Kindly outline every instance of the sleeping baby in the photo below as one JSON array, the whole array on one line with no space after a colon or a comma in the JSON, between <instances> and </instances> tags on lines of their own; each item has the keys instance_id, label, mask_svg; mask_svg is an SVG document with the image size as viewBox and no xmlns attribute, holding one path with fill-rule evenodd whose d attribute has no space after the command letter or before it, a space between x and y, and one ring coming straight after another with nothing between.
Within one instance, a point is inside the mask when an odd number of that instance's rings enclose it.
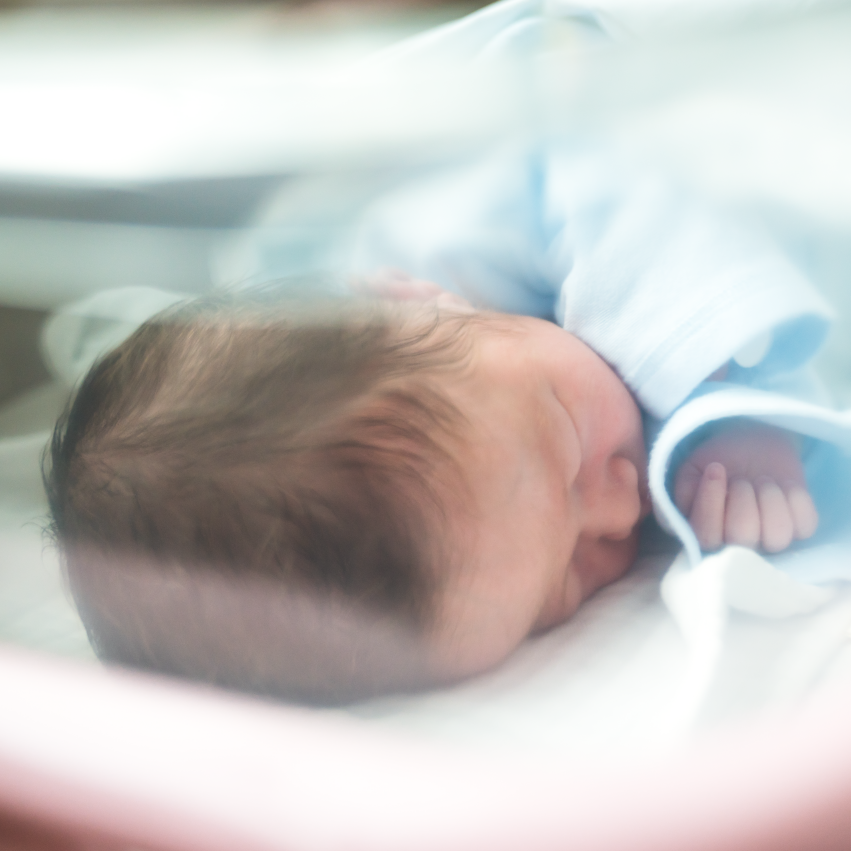
<instances>
[{"instance_id":1,"label":"sleeping baby","mask_svg":"<svg viewBox=\"0 0 851 851\"><path fill-rule=\"evenodd\" d=\"M645 437L689 396L734 382L786 392L806 392L801 370L825 332L829 308L768 242L649 181L594 179L593 164L535 156L494 160L386 197L364 220L352 261L362 293L345 299L277 298L273 287L189 301L152 319L92 368L54 434L46 487L70 585L94 647L103 659L288 698L327 703L453 682L496 666L528 636L563 623L594 591L624 575L635 558L640 526L651 510L647 487ZM775 553L813 534L818 521L794 438L771 426L734 420L696 433L672 472L671 490L706 551L733 542ZM390 262L413 274L379 271Z\"/></svg>"}]
</instances>

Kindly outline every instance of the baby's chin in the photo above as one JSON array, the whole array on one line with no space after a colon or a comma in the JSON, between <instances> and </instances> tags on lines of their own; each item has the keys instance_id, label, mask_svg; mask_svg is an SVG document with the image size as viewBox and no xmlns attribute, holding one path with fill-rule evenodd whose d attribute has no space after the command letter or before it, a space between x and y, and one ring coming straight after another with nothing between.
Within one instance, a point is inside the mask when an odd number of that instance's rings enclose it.
<instances>
[{"instance_id":1,"label":"baby's chin","mask_svg":"<svg viewBox=\"0 0 851 851\"><path fill-rule=\"evenodd\" d=\"M449 685L486 672L499 666L517 649L530 634L529 617L517 618L515 612L494 612L492 617L478 617L469 620L447 619L426 638L427 666L434 686Z\"/></svg>"},{"instance_id":2,"label":"baby's chin","mask_svg":"<svg viewBox=\"0 0 851 851\"><path fill-rule=\"evenodd\" d=\"M640 520L633 528L628 537L620 540L597 540L581 551L577 548L574 564L581 590L579 598L581 604L601 588L606 586L623 577L634 563L637 555L638 549Z\"/></svg>"},{"instance_id":3,"label":"baby's chin","mask_svg":"<svg viewBox=\"0 0 851 851\"><path fill-rule=\"evenodd\" d=\"M580 573L578 569L572 580L566 583L565 592L561 600L553 602L542 610L530 633L535 635L548 631L565 623L574 615L585 601L600 589L622 578L634 563L638 548L638 528L628 538L621 541L611 542L599 552L598 559L592 564L586 564Z\"/></svg>"},{"instance_id":4,"label":"baby's chin","mask_svg":"<svg viewBox=\"0 0 851 851\"><path fill-rule=\"evenodd\" d=\"M516 620L508 612L487 622L479 620L475 623L458 621L428 638L429 668L432 674L432 685L437 686L451 684L489 671L508 659L526 638L547 632L569 621L586 599L603 587L621 578L634 563L638 546L638 528L626 539L610 543L601 559L583 581L576 575L569 577L559 598L549 600L533 622Z\"/></svg>"}]
</instances>

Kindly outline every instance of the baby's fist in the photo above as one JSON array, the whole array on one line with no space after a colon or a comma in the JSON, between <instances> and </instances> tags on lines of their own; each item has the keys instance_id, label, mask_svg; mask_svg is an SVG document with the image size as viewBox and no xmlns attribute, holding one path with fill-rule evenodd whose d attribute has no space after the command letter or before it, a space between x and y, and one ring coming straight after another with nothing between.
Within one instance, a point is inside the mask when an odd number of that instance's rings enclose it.
<instances>
[{"instance_id":1,"label":"baby's fist","mask_svg":"<svg viewBox=\"0 0 851 851\"><path fill-rule=\"evenodd\" d=\"M818 524L818 514L808 491L798 450L791 436L782 430L762 424L737 422L700 445L682 465L676 475L674 490L675 503L684 516L688 517L702 548L709 551L720 548L724 543L763 549L772 554L788 547L794 539L806 539L814 533Z\"/></svg>"}]
</instances>

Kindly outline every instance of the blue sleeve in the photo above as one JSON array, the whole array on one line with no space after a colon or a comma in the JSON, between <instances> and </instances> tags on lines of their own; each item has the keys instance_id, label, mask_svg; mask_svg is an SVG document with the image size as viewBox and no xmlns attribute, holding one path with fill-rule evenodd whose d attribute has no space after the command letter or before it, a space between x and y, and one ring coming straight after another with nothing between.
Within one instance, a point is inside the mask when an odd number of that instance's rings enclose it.
<instances>
[{"instance_id":1,"label":"blue sleeve","mask_svg":"<svg viewBox=\"0 0 851 851\"><path fill-rule=\"evenodd\" d=\"M476 306L554 319L590 346L614 368L644 408L660 419L668 416L705 379L753 339L770 332L774 339L763 368L772 373L793 371L805 363L822 344L832 314L828 305L768 238L752 223L699 202L652 172L631 169L604 152L582 152L562 143L528 151L512 151L425 181L383 199L366 216L356 240L352 270L367 275L387 265L434 282L469 299Z\"/></svg>"},{"instance_id":2,"label":"blue sleeve","mask_svg":"<svg viewBox=\"0 0 851 851\"><path fill-rule=\"evenodd\" d=\"M613 366L644 407L659 419L669 416L699 384L755 339L766 336L771 343L755 372L763 378L797 370L811 358L825 338L833 314L830 307L754 220L697 199L652 170L633 170L602 154L580 156L556 149L545 171L544 230L550 234L550 267L564 278L556 305L556 320L591 346Z\"/></svg>"},{"instance_id":3,"label":"blue sleeve","mask_svg":"<svg viewBox=\"0 0 851 851\"><path fill-rule=\"evenodd\" d=\"M509 153L415 183L382 199L363 218L355 238L351 269L356 275L369 275L384 267L395 267L415 277L430 280L468 299L474 306L553 319L560 281L548 266L544 236L541 227L541 160L535 154L519 155Z\"/></svg>"}]
</instances>

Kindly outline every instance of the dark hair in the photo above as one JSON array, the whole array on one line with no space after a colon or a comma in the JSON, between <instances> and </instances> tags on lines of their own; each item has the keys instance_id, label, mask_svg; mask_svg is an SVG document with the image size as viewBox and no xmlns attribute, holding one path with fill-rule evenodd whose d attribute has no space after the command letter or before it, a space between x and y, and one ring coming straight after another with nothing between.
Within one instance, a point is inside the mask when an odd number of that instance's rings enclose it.
<instances>
[{"instance_id":1,"label":"dark hair","mask_svg":"<svg viewBox=\"0 0 851 851\"><path fill-rule=\"evenodd\" d=\"M203 576L222 587L263 588L260 596L288 594L326 606L342 600L348 609L416 633L428 625L436 590L435 566L447 558L439 545L442 504L434 488L438 470L451 470L450 438L458 429L461 413L435 389L434 372L463 362L463 335L438 333L439 321L408 323L394 310L356 302L270 303L268 298L224 295L173 308L150 321L92 368L56 426L44 474L55 534L75 599L97 653L105 659L305 699L327 701L406 685L404 671L384 682L387 671L362 675L346 661L347 684L310 665L309 685L286 673L286 660L277 659L271 672L263 653L288 654L288 647L247 648L233 665L217 660L210 632L232 629L213 618L187 612ZM152 595L122 582L137 582L142 565L161 588ZM198 635L190 640L181 634L192 622ZM242 616L257 618L256 599Z\"/></svg>"}]
</instances>

